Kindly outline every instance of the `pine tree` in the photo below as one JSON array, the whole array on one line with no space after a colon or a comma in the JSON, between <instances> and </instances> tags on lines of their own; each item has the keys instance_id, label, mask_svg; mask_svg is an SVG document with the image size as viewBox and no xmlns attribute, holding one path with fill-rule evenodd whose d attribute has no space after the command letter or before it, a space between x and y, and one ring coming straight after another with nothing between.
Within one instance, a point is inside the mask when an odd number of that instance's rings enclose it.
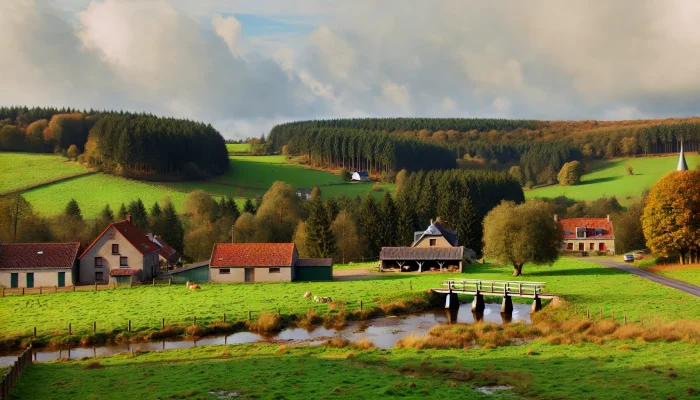
<instances>
[{"instance_id":1,"label":"pine tree","mask_svg":"<svg viewBox=\"0 0 700 400\"><path fill-rule=\"evenodd\" d=\"M340 209L337 201L332 197L330 197L326 202L326 208L328 216L329 222L332 223L336 218L340 211Z\"/></svg>"},{"instance_id":2,"label":"pine tree","mask_svg":"<svg viewBox=\"0 0 700 400\"><path fill-rule=\"evenodd\" d=\"M458 218L454 227L457 232L458 241L461 246L469 247L479 254L481 249L480 243L477 243L477 234L476 230L477 222L477 218L475 208L471 199L468 195L463 197L459 205L458 212Z\"/></svg>"},{"instance_id":3,"label":"pine tree","mask_svg":"<svg viewBox=\"0 0 700 400\"><path fill-rule=\"evenodd\" d=\"M171 201L167 201L164 206L159 220L159 227L162 223L163 228L155 232L158 234L170 245L178 251L182 253L184 246L184 231L180 220Z\"/></svg>"},{"instance_id":4,"label":"pine tree","mask_svg":"<svg viewBox=\"0 0 700 400\"><path fill-rule=\"evenodd\" d=\"M335 239L331 229L331 221L328 220L328 214L323 202L320 198L312 201L309 218L306 222L306 233L307 237L306 244L309 256L313 258L322 258L331 257L335 250Z\"/></svg>"},{"instance_id":5,"label":"pine tree","mask_svg":"<svg viewBox=\"0 0 700 400\"><path fill-rule=\"evenodd\" d=\"M414 209L408 202L407 196L402 194L397 199L396 205L397 211L396 234L396 244L400 246L408 246L413 242L416 222Z\"/></svg>"},{"instance_id":6,"label":"pine tree","mask_svg":"<svg viewBox=\"0 0 700 400\"><path fill-rule=\"evenodd\" d=\"M384 246L395 246L397 241L396 221L398 216L396 206L392 197L388 192L386 192L380 204L381 214L381 219L380 221L382 242Z\"/></svg>"},{"instance_id":7,"label":"pine tree","mask_svg":"<svg viewBox=\"0 0 700 400\"><path fill-rule=\"evenodd\" d=\"M153 206L151 207L150 212L150 216L153 218L159 218L162 212L161 208L158 202L155 202Z\"/></svg>"},{"instance_id":8,"label":"pine tree","mask_svg":"<svg viewBox=\"0 0 700 400\"><path fill-rule=\"evenodd\" d=\"M125 220L128 213L127 209L124 203L122 203L119 210L118 215L118 219L121 221Z\"/></svg>"},{"instance_id":9,"label":"pine tree","mask_svg":"<svg viewBox=\"0 0 700 400\"><path fill-rule=\"evenodd\" d=\"M382 246L382 235L380 222L381 218L377 204L372 196L368 195L362 203L360 208L359 219L361 234L367 242L367 255L370 257L377 257Z\"/></svg>"},{"instance_id":10,"label":"pine tree","mask_svg":"<svg viewBox=\"0 0 700 400\"><path fill-rule=\"evenodd\" d=\"M136 226L141 229L148 229L148 215L145 207L141 199L139 198L136 200L131 202L128 207L128 212L131 216L131 222Z\"/></svg>"},{"instance_id":11,"label":"pine tree","mask_svg":"<svg viewBox=\"0 0 700 400\"><path fill-rule=\"evenodd\" d=\"M114 221L114 215L111 208L109 204L107 204L103 210L100 213L98 217L101 218L106 221L110 222L110 223Z\"/></svg>"},{"instance_id":12,"label":"pine tree","mask_svg":"<svg viewBox=\"0 0 700 400\"><path fill-rule=\"evenodd\" d=\"M75 199L71 199L68 203L64 212L67 216L73 217L79 220L82 220L82 215L81 210L76 200Z\"/></svg>"},{"instance_id":13,"label":"pine tree","mask_svg":"<svg viewBox=\"0 0 700 400\"><path fill-rule=\"evenodd\" d=\"M241 213L240 212L237 204L234 198L229 195L226 199L225 205L226 206L222 207L224 215L231 217L234 221L237 220ZM223 205L223 200L222 203Z\"/></svg>"},{"instance_id":14,"label":"pine tree","mask_svg":"<svg viewBox=\"0 0 700 400\"><path fill-rule=\"evenodd\" d=\"M247 198L244 204L243 211L245 213L249 213L253 215L255 215L256 212L256 208L250 198Z\"/></svg>"}]
</instances>

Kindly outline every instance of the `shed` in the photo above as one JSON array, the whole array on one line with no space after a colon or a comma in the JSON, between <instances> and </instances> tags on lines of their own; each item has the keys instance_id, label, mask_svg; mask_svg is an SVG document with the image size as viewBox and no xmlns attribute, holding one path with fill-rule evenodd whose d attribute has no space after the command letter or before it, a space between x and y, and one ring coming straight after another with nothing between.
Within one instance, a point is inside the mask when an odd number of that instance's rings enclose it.
<instances>
[{"instance_id":1,"label":"shed","mask_svg":"<svg viewBox=\"0 0 700 400\"><path fill-rule=\"evenodd\" d=\"M366 182L371 180L367 171L357 171L352 174L351 179L351 180L356 181L362 181Z\"/></svg>"},{"instance_id":2,"label":"shed","mask_svg":"<svg viewBox=\"0 0 700 400\"><path fill-rule=\"evenodd\" d=\"M298 259L296 265L296 281L324 281L333 279L333 275L332 268L333 262L331 258L312 258L308 259Z\"/></svg>"},{"instance_id":3,"label":"shed","mask_svg":"<svg viewBox=\"0 0 700 400\"><path fill-rule=\"evenodd\" d=\"M209 267L209 260L187 265L167 272L161 275L161 277L166 279L171 278L173 283L181 283L183 284L187 282L209 282L210 278Z\"/></svg>"},{"instance_id":4,"label":"shed","mask_svg":"<svg viewBox=\"0 0 700 400\"><path fill-rule=\"evenodd\" d=\"M380 253L380 264L381 270L398 268L401 272L419 271L417 272L430 271L457 271L462 272L462 262L464 255L464 246L442 248L434 247L383 247Z\"/></svg>"}]
</instances>

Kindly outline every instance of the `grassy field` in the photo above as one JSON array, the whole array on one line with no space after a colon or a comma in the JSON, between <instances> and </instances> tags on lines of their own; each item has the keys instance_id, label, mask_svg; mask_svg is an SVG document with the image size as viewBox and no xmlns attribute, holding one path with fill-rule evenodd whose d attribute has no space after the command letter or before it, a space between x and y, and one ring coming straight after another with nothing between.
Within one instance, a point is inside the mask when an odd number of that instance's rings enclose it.
<instances>
[{"instance_id":1,"label":"grassy field","mask_svg":"<svg viewBox=\"0 0 700 400\"><path fill-rule=\"evenodd\" d=\"M231 153L246 153L250 152L252 146L248 143L244 143L236 144L227 143L226 146L228 152Z\"/></svg>"},{"instance_id":2,"label":"grassy field","mask_svg":"<svg viewBox=\"0 0 700 400\"><path fill-rule=\"evenodd\" d=\"M44 182L85 172L88 170L74 162L67 161L64 157L58 155L46 154L16 153L0 152L0 193L26 187Z\"/></svg>"},{"instance_id":3,"label":"grassy field","mask_svg":"<svg viewBox=\"0 0 700 400\"><path fill-rule=\"evenodd\" d=\"M668 265L652 266L647 268L649 271L695 285L700 286L700 264L696 264L692 265Z\"/></svg>"},{"instance_id":4,"label":"grassy field","mask_svg":"<svg viewBox=\"0 0 700 400\"><path fill-rule=\"evenodd\" d=\"M639 399L686 398L700 391L700 381L697 374L700 362L693 343L650 343L611 341L601 344L555 345L536 341L523 346L499 347L495 349L443 350L364 350L324 347L292 347L264 344L232 346L212 346L133 355L127 354L93 360L33 364L23 373L12 394L15 399L116 399L129 398L152 399L181 398L213 399L228 395L244 398L280 399L337 398L459 398L487 399L495 396L475 389L500 385L512 386L504 395L519 398L580 399Z\"/></svg>"},{"instance_id":5,"label":"grassy field","mask_svg":"<svg viewBox=\"0 0 700 400\"><path fill-rule=\"evenodd\" d=\"M589 172L582 177L581 184L573 186L551 186L525 191L526 198L552 198L563 195L579 200L594 200L601 197L608 197L614 195L625 205L631 203L632 199L640 197L644 190L648 189L669 171L675 170L678 160L678 155L672 156L628 158L630 159L596 160L591 164ZM686 154L686 158L689 168L695 169L700 161L700 156L696 154ZM628 176L626 169L627 164L634 168L635 176Z\"/></svg>"},{"instance_id":6,"label":"grassy field","mask_svg":"<svg viewBox=\"0 0 700 400\"><path fill-rule=\"evenodd\" d=\"M264 194L269 187L276 181L283 181L291 184L293 188L311 188L316 185L322 186L321 190L323 198L348 196L352 197L359 196L363 197L370 193L378 198L383 196L383 191L393 192L396 185L388 184L380 184L382 191L372 191L373 183L344 183L338 175L329 172L311 169L298 164L288 163L285 156L276 155L274 156L231 156L229 173L204 182L187 182L161 183L161 185L184 191L203 190L209 193L219 195L232 195L238 197L252 197Z\"/></svg>"},{"instance_id":7,"label":"grassy field","mask_svg":"<svg viewBox=\"0 0 700 400\"><path fill-rule=\"evenodd\" d=\"M62 212L71 198L75 198L81 208L84 218L91 218L95 216L109 203L112 209L116 213L122 203L127 203L140 197L148 209L156 201L161 201L166 197L170 197L178 212L182 212L182 207L186 193L165 188L101 173L93 175L71 179L39 188L30 190L23 193L24 197L31 203L35 210L44 215L50 215Z\"/></svg>"},{"instance_id":8,"label":"grassy field","mask_svg":"<svg viewBox=\"0 0 700 400\"><path fill-rule=\"evenodd\" d=\"M195 315L198 322L205 324L220 320L224 312L229 320L246 320L248 310L254 311L254 319L260 311L275 312L279 308L283 317L304 314L310 306L320 314L328 313L327 305L310 301L301 297L307 290L318 296L331 296L336 301L346 302L348 311L357 310L362 300L366 310L384 303L405 300L430 288L438 287L443 279L453 277L540 281L547 283L547 292L557 294L578 305L581 314L588 305L595 316L601 306L607 318L614 312L620 319L625 313L630 320L653 319L667 320L700 318L700 298L657 284L618 270L572 259L562 259L552 267L525 266L523 277L511 277L511 268L477 264L467 266L464 274L409 274L403 275L385 274L372 279L351 281L311 282L236 285L206 284L198 291L187 290L182 286L135 287L93 292L82 292L0 298L0 338L27 337L35 326L43 338L48 339L65 334L66 327L71 323L74 331L81 334L91 331L93 321L97 322L100 331L125 327L130 318L133 329L142 331L159 328L163 317L169 325L188 326ZM148 307L124 307L125 304L148 304ZM409 291L409 281L414 291Z\"/></svg>"}]
</instances>

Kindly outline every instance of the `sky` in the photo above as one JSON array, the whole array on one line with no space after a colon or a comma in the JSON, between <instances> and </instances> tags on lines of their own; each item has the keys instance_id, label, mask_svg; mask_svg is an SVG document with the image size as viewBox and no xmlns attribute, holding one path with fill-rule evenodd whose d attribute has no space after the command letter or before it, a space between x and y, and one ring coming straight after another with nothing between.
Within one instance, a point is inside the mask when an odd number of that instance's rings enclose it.
<instances>
[{"instance_id":1,"label":"sky","mask_svg":"<svg viewBox=\"0 0 700 400\"><path fill-rule=\"evenodd\" d=\"M352 117L487 117L541 119L633 119L700 115L700 2L666 0L536 0L530 1L424 0L341 1L325 0L1 0L0 9L0 104L128 110L209 122L227 138L259 136L280 122L304 119Z\"/></svg>"}]
</instances>

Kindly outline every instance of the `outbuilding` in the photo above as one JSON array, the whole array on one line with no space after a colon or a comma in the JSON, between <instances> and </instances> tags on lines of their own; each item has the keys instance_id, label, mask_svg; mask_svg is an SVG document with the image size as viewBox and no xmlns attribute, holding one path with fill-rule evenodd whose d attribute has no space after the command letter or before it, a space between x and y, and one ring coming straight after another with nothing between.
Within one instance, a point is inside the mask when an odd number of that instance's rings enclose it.
<instances>
[{"instance_id":1,"label":"outbuilding","mask_svg":"<svg viewBox=\"0 0 700 400\"><path fill-rule=\"evenodd\" d=\"M371 181L369 174L365 171L357 171L352 174L351 179L353 181L359 181L366 182Z\"/></svg>"},{"instance_id":2,"label":"outbuilding","mask_svg":"<svg viewBox=\"0 0 700 400\"><path fill-rule=\"evenodd\" d=\"M72 243L42 243L4 244L0 245L0 285L9 288L60 287L73 286L77 275L77 259L80 243L74 242Z\"/></svg>"},{"instance_id":3,"label":"outbuilding","mask_svg":"<svg viewBox=\"0 0 700 400\"><path fill-rule=\"evenodd\" d=\"M332 270L333 262L332 258L312 258L308 259L299 259L296 264L296 281L329 281L333 279L333 274Z\"/></svg>"}]
</instances>

